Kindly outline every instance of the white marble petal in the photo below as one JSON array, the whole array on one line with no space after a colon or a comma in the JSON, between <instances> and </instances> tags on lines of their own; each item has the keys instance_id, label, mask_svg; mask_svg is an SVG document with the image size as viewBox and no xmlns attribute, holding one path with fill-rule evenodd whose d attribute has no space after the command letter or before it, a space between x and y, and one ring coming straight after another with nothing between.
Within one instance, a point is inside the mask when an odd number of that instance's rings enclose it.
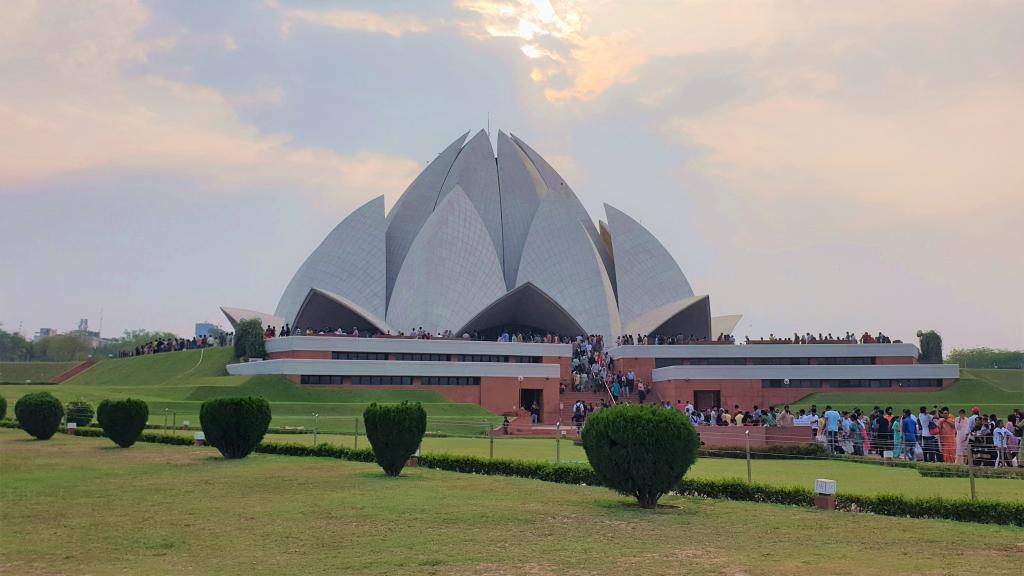
<instances>
[{"instance_id":1,"label":"white marble petal","mask_svg":"<svg viewBox=\"0 0 1024 576\"><path fill-rule=\"evenodd\" d=\"M473 204L460 186L455 186L445 197L425 224L410 249L396 281L386 320L393 330L408 332L420 327L429 332L457 330L479 312L506 292L502 268L496 254L487 228Z\"/></svg>"},{"instance_id":2,"label":"white marble petal","mask_svg":"<svg viewBox=\"0 0 1024 576\"><path fill-rule=\"evenodd\" d=\"M454 162L438 197L438 206L456 186L461 188L478 213L487 230L497 258L501 263L503 254L501 201L499 197L496 159L487 133L481 130L465 144Z\"/></svg>"},{"instance_id":3,"label":"white marble petal","mask_svg":"<svg viewBox=\"0 0 1024 576\"><path fill-rule=\"evenodd\" d=\"M533 217L547 188L539 172L523 151L506 135L499 130L497 140L497 164L503 237L503 258L506 286L510 289L514 288L522 253Z\"/></svg>"},{"instance_id":4,"label":"white marble petal","mask_svg":"<svg viewBox=\"0 0 1024 576\"><path fill-rule=\"evenodd\" d=\"M546 194L534 218L524 249L517 277L517 286L531 282L551 297L591 334L601 334L611 338L619 333L620 323L613 291L601 257L582 224L575 221L572 205L564 196L557 194Z\"/></svg>"},{"instance_id":5,"label":"white marble petal","mask_svg":"<svg viewBox=\"0 0 1024 576\"><path fill-rule=\"evenodd\" d=\"M386 290L384 197L380 196L357 209L336 226L310 255L296 273L286 288L277 307L276 314L291 324L311 288L317 288L341 295L376 316L383 317L385 313L385 300Z\"/></svg>"},{"instance_id":6,"label":"white marble petal","mask_svg":"<svg viewBox=\"0 0 1024 576\"><path fill-rule=\"evenodd\" d=\"M390 211L387 217L386 248L387 289L386 298L390 300L395 280L409 249L420 230L435 208L441 188L469 132L456 139L427 166L408 187Z\"/></svg>"},{"instance_id":7,"label":"white marble petal","mask_svg":"<svg viewBox=\"0 0 1024 576\"><path fill-rule=\"evenodd\" d=\"M685 276L673 258L658 240L645 228L626 214L606 204L605 208L608 219L608 227L615 258L617 290L619 309L623 324L628 326L645 313L671 303L693 296L693 292Z\"/></svg>"}]
</instances>

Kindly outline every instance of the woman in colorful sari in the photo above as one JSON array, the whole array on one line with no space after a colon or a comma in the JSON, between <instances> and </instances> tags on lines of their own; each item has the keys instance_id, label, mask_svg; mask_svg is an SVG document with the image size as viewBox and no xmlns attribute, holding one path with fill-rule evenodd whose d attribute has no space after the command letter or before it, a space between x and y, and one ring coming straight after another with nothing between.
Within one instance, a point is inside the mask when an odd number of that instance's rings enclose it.
<instances>
[{"instance_id":1,"label":"woman in colorful sari","mask_svg":"<svg viewBox=\"0 0 1024 576\"><path fill-rule=\"evenodd\" d=\"M941 448L944 463L953 463L956 458L956 447L957 433L955 425L948 409L944 409L941 413L941 418L939 424L939 428Z\"/></svg>"},{"instance_id":2,"label":"woman in colorful sari","mask_svg":"<svg viewBox=\"0 0 1024 576\"><path fill-rule=\"evenodd\" d=\"M893 442L892 451L894 460L899 460L902 455L903 440L902 425L902 420L899 415L895 415L891 421L891 425Z\"/></svg>"}]
</instances>

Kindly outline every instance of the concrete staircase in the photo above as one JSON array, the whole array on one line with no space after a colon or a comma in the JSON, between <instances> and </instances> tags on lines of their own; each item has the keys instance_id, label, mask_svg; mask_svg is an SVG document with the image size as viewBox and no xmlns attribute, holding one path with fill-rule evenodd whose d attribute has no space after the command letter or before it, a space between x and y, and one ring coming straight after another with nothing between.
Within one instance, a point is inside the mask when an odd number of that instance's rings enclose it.
<instances>
[{"instance_id":1,"label":"concrete staircase","mask_svg":"<svg viewBox=\"0 0 1024 576\"><path fill-rule=\"evenodd\" d=\"M97 363L97 360L93 359L89 359L81 363L53 378L52 382L55 384L59 384L87 370Z\"/></svg>"}]
</instances>

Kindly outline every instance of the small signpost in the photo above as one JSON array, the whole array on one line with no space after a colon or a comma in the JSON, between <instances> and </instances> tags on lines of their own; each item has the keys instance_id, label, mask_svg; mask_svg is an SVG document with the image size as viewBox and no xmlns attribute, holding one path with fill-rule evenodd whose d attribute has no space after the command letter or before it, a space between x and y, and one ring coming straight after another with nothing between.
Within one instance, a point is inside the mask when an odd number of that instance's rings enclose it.
<instances>
[{"instance_id":1,"label":"small signpost","mask_svg":"<svg viewBox=\"0 0 1024 576\"><path fill-rule=\"evenodd\" d=\"M836 481L827 479L815 479L815 506L820 509L827 510L835 510Z\"/></svg>"}]
</instances>

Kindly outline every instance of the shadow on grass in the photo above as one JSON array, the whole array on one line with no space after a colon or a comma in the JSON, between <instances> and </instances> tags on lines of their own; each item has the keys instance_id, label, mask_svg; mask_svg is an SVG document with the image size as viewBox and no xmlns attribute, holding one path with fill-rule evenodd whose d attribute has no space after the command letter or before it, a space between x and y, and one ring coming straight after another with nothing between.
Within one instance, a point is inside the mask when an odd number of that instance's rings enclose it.
<instances>
[{"instance_id":1,"label":"shadow on grass","mask_svg":"<svg viewBox=\"0 0 1024 576\"><path fill-rule=\"evenodd\" d=\"M628 512L638 514L675 513L686 514L692 512L685 504L685 502L675 503L663 503L659 502L655 508L644 508L634 499L627 499L624 498L611 500L607 499L594 500L590 502L590 506L613 512Z\"/></svg>"}]
</instances>

